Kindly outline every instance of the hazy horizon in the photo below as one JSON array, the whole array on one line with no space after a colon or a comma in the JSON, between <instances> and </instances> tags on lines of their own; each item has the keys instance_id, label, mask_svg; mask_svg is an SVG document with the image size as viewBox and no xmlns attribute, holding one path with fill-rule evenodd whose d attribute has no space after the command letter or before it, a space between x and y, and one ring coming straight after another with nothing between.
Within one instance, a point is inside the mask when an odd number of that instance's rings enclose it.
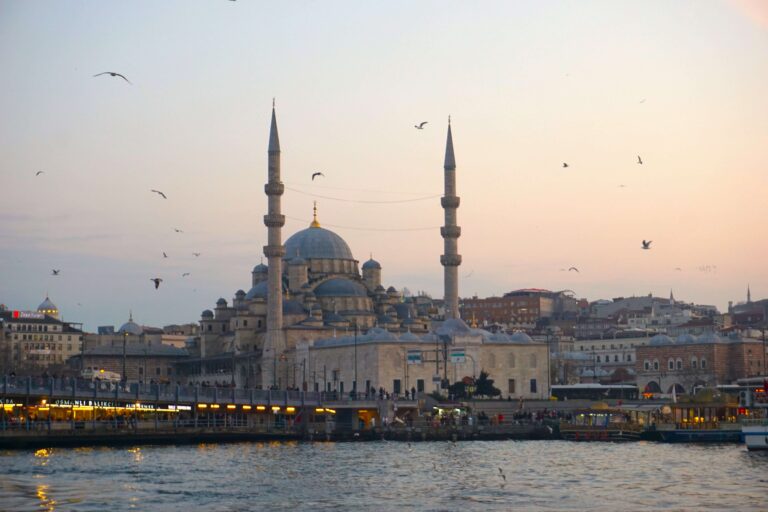
<instances>
[{"instance_id":1,"label":"hazy horizon","mask_svg":"<svg viewBox=\"0 0 768 512\"><path fill-rule=\"evenodd\" d=\"M218 0L119 3L88 1L60 3L10 0L0 4L0 110L0 177L4 193L0 206L0 302L14 309L35 309L48 293L67 321L84 322L87 329L124 323L132 309L135 321L148 325L194 322L222 296L230 302L236 289L250 289L251 269L263 259L268 121L275 96L282 154L284 239L308 226L317 199L319 222L344 238L361 264L371 255L381 263L383 284L442 297L442 170L448 114L452 119L457 178L461 297L499 295L518 288L568 289L589 300L652 294L726 309L728 301L744 301L749 284L753 300L768 297L765 149L768 145L768 2L724 0L641 3L627 1L543 2L391 2L384 5L353 2L272 4ZM124 73L131 85L116 77L92 75L106 71ZM654 240L650 252L639 249L643 240ZM158 291L148 279L164 278ZM163 190L166 201L149 189Z\"/></svg>"}]
</instances>

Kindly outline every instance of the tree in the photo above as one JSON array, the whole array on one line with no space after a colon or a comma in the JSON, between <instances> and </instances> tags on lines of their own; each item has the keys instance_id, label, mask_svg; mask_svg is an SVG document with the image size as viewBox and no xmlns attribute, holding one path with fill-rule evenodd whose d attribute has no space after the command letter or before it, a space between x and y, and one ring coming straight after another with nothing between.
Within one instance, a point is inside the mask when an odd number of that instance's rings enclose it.
<instances>
[{"instance_id":1,"label":"tree","mask_svg":"<svg viewBox=\"0 0 768 512\"><path fill-rule=\"evenodd\" d=\"M497 388L493 386L494 380L489 378L489 373L481 369L480 375L475 382L475 395L492 397L501 395L501 391Z\"/></svg>"}]
</instances>

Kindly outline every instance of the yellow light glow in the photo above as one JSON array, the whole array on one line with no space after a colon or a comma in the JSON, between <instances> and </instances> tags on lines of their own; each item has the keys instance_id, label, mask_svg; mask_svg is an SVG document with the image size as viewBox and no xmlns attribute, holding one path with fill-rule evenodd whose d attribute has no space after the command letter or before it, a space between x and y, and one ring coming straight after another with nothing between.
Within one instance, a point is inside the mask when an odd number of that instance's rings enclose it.
<instances>
[{"instance_id":1,"label":"yellow light glow","mask_svg":"<svg viewBox=\"0 0 768 512\"><path fill-rule=\"evenodd\" d=\"M228 410L232 410L236 409L236 405L230 404L226 406Z\"/></svg>"},{"instance_id":2,"label":"yellow light glow","mask_svg":"<svg viewBox=\"0 0 768 512\"><path fill-rule=\"evenodd\" d=\"M324 409L322 408L317 408L316 407L315 412L320 413L324 412Z\"/></svg>"},{"instance_id":3,"label":"yellow light glow","mask_svg":"<svg viewBox=\"0 0 768 512\"><path fill-rule=\"evenodd\" d=\"M251 410L252 407L249 405L243 405L242 408L244 410Z\"/></svg>"},{"instance_id":4,"label":"yellow light glow","mask_svg":"<svg viewBox=\"0 0 768 512\"><path fill-rule=\"evenodd\" d=\"M198 408L203 409L207 408L207 404L198 404Z\"/></svg>"},{"instance_id":5,"label":"yellow light glow","mask_svg":"<svg viewBox=\"0 0 768 512\"><path fill-rule=\"evenodd\" d=\"M330 413L332 414L336 414L336 411L335 410L326 408L325 411Z\"/></svg>"},{"instance_id":6,"label":"yellow light glow","mask_svg":"<svg viewBox=\"0 0 768 512\"><path fill-rule=\"evenodd\" d=\"M259 405L256 407L258 411L262 411L266 410L266 407L262 405Z\"/></svg>"},{"instance_id":7,"label":"yellow light glow","mask_svg":"<svg viewBox=\"0 0 768 512\"><path fill-rule=\"evenodd\" d=\"M219 404L212 404L211 407L211 409L219 409Z\"/></svg>"},{"instance_id":8,"label":"yellow light glow","mask_svg":"<svg viewBox=\"0 0 768 512\"><path fill-rule=\"evenodd\" d=\"M47 404L47 400L46 399L42 399L41 401L41 405L45 405Z\"/></svg>"},{"instance_id":9,"label":"yellow light glow","mask_svg":"<svg viewBox=\"0 0 768 512\"><path fill-rule=\"evenodd\" d=\"M39 406L38 411L49 411L49 408L47 407L40 407Z\"/></svg>"},{"instance_id":10,"label":"yellow light glow","mask_svg":"<svg viewBox=\"0 0 768 512\"><path fill-rule=\"evenodd\" d=\"M280 411L280 407L278 406L272 406L271 409L273 412L278 412Z\"/></svg>"},{"instance_id":11,"label":"yellow light glow","mask_svg":"<svg viewBox=\"0 0 768 512\"><path fill-rule=\"evenodd\" d=\"M295 412L295 407L287 407L286 410L286 412L292 413Z\"/></svg>"}]
</instances>

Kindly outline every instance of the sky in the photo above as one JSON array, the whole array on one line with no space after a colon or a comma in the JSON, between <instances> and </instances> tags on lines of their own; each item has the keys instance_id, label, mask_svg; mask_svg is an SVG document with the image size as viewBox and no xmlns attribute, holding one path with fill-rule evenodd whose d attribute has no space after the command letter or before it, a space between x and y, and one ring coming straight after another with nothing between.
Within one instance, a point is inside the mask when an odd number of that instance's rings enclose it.
<instances>
[{"instance_id":1,"label":"sky","mask_svg":"<svg viewBox=\"0 0 768 512\"><path fill-rule=\"evenodd\" d=\"M282 155L284 238L308 226L316 199L320 224L342 236L361 263L372 256L381 263L383 284L442 297L441 239L443 162L448 115L452 120L459 197L460 296L496 296L518 288L566 289L591 300L652 293L726 309L728 301L744 301L748 284L754 299L768 297L768 172L768 3L760 0L598 1L498 1L284 2L193 0L155 2L2 0L0 10L0 302L14 309L35 309L48 293L67 321L84 322L86 329L124 323L131 310L137 323L159 326L199 320L200 312L250 286L250 270L263 258L268 122L275 97ZM125 74L131 85L117 77L92 75L108 70ZM652 250L640 250L641 240L652 240ZM165 279L157 291L149 278Z\"/></svg>"}]
</instances>

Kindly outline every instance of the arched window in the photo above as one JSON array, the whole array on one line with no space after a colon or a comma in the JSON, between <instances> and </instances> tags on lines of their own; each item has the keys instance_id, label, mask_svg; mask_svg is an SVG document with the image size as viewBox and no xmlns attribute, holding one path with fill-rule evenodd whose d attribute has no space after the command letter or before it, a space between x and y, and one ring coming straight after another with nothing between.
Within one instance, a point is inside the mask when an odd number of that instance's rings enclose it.
<instances>
[{"instance_id":1,"label":"arched window","mask_svg":"<svg viewBox=\"0 0 768 512\"><path fill-rule=\"evenodd\" d=\"M632 355L630 354L626 354L626 360L627 362L631 362L632 360Z\"/></svg>"},{"instance_id":2,"label":"arched window","mask_svg":"<svg viewBox=\"0 0 768 512\"><path fill-rule=\"evenodd\" d=\"M674 360L670 358L668 361L668 369L670 370L674 370Z\"/></svg>"},{"instance_id":3,"label":"arched window","mask_svg":"<svg viewBox=\"0 0 768 512\"><path fill-rule=\"evenodd\" d=\"M601 361L601 357L602 356L598 355L596 357L596 362L600 363Z\"/></svg>"},{"instance_id":4,"label":"arched window","mask_svg":"<svg viewBox=\"0 0 768 512\"><path fill-rule=\"evenodd\" d=\"M651 364L649 360L645 360L644 363L644 368L646 371L650 370L651 366Z\"/></svg>"},{"instance_id":5,"label":"arched window","mask_svg":"<svg viewBox=\"0 0 768 512\"><path fill-rule=\"evenodd\" d=\"M653 369L655 370L659 370L659 363L658 359L655 359L653 362Z\"/></svg>"},{"instance_id":6,"label":"arched window","mask_svg":"<svg viewBox=\"0 0 768 512\"><path fill-rule=\"evenodd\" d=\"M707 367L707 363L706 359L702 358L700 362L700 368L702 369L706 369Z\"/></svg>"},{"instance_id":7,"label":"arched window","mask_svg":"<svg viewBox=\"0 0 768 512\"><path fill-rule=\"evenodd\" d=\"M692 369L697 369L698 365L698 361L696 357L695 356L691 358L691 360L690 364Z\"/></svg>"},{"instance_id":8,"label":"arched window","mask_svg":"<svg viewBox=\"0 0 768 512\"><path fill-rule=\"evenodd\" d=\"M678 358L676 361L676 369L678 370L682 370L683 368L683 363L682 359Z\"/></svg>"}]
</instances>

